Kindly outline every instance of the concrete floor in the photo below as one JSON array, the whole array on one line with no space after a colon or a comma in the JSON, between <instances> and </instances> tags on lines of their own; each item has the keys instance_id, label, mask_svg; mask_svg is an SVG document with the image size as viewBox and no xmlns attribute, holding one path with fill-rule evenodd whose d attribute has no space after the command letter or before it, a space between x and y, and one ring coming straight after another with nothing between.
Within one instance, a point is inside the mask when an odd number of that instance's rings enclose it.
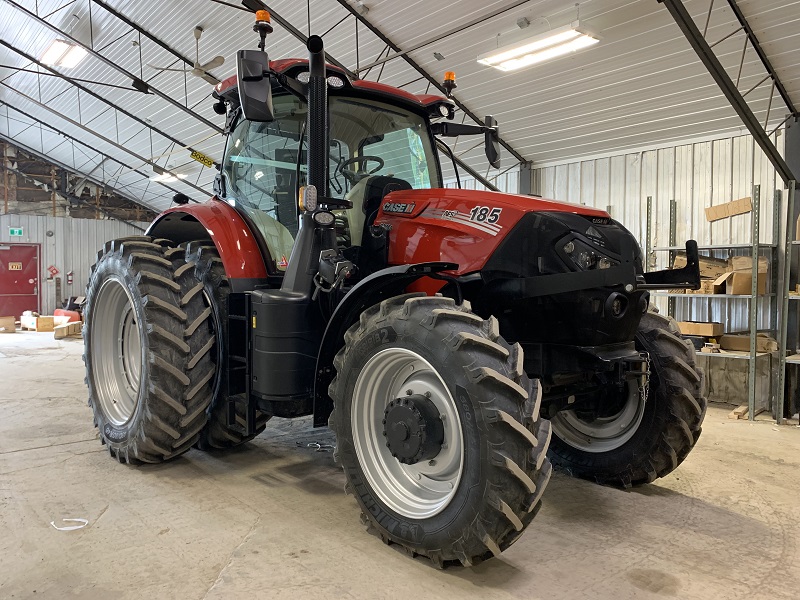
<instances>
[{"instance_id":1,"label":"concrete floor","mask_svg":"<svg viewBox=\"0 0 800 600\"><path fill-rule=\"evenodd\" d=\"M310 441L332 442L329 431L311 429L306 421L281 422L242 449L219 455L194 451L168 464L135 469L115 463L99 443L85 399L81 339L56 341L47 333L0 333L0 598L81 599L382 598L566 598L796 599L800 554L800 428L727 420L728 408L711 408L697 449L676 473L647 487L626 492L554 475L545 496L543 509L520 541L499 558L469 569L434 570L426 560L410 558L363 531L354 499L343 494L344 475L334 466L331 454L306 447ZM79 531L56 531L49 522L64 518L86 518L90 524Z\"/></svg>"}]
</instances>

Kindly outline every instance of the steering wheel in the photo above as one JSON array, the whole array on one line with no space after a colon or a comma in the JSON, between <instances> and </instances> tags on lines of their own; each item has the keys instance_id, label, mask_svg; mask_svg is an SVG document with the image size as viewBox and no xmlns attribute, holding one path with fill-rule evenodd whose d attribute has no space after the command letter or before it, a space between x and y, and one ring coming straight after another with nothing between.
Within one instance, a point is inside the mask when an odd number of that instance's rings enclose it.
<instances>
[{"instance_id":1,"label":"steering wheel","mask_svg":"<svg viewBox=\"0 0 800 600\"><path fill-rule=\"evenodd\" d=\"M363 156L356 156L346 160L339 164L338 168L351 185L352 187L359 181L364 178L375 173L384 167L384 160L377 156L365 155ZM365 163L368 161L373 161L378 163L378 166L368 171L354 171L347 168L349 165L357 163Z\"/></svg>"}]
</instances>

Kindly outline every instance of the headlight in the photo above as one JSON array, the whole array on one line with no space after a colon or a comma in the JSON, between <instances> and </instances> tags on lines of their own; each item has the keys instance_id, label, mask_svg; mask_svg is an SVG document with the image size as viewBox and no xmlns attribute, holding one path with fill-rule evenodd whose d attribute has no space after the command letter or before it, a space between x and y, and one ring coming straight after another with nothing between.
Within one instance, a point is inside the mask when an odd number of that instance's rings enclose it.
<instances>
[{"instance_id":1,"label":"headlight","mask_svg":"<svg viewBox=\"0 0 800 600\"><path fill-rule=\"evenodd\" d=\"M327 81L329 86L333 88L339 89L344 87L344 82L341 78L337 76L332 75L327 77Z\"/></svg>"},{"instance_id":2,"label":"headlight","mask_svg":"<svg viewBox=\"0 0 800 600\"><path fill-rule=\"evenodd\" d=\"M562 247L563 251L573 264L581 270L602 269L607 269L618 265L618 262L600 254L587 244L579 240L571 240Z\"/></svg>"}]
</instances>

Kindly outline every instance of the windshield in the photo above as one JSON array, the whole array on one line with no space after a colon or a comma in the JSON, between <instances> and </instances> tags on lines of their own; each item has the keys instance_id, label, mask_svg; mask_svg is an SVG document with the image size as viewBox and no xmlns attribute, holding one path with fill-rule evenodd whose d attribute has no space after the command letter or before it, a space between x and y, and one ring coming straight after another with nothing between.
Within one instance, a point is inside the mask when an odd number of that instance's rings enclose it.
<instances>
[{"instance_id":1,"label":"windshield","mask_svg":"<svg viewBox=\"0 0 800 600\"><path fill-rule=\"evenodd\" d=\"M305 125L306 117L306 104L292 95L276 95L273 100L275 120L266 124L240 119L229 137L222 169L227 200L247 213L265 237L277 270L285 270L298 227L296 189L305 184L307 166ZM405 187L416 189L441 187L441 177L425 118L407 110L376 101L332 96L329 100L329 195L336 198L351 197L373 177L384 177Z\"/></svg>"}]
</instances>

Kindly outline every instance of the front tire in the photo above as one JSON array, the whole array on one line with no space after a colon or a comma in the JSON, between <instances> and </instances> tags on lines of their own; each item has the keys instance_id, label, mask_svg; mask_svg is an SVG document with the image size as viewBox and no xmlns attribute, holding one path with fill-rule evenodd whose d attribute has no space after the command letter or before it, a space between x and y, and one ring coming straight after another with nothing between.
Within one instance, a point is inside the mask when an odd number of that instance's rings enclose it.
<instances>
[{"instance_id":1,"label":"front tire","mask_svg":"<svg viewBox=\"0 0 800 600\"><path fill-rule=\"evenodd\" d=\"M545 455L550 435L549 423L538 418L541 389L523 373L521 347L508 345L499 335L496 319L484 320L448 298L411 294L390 299L365 311L345 335L345 345L333 361L337 374L328 391L335 402L330 424L337 436L336 458L343 468L348 481L346 489L354 494L362 510L362 519L379 533L382 540L399 544L412 554L426 555L440 568L446 561L459 561L466 566L500 553L515 541L537 513L552 469Z\"/></svg>"},{"instance_id":2,"label":"front tire","mask_svg":"<svg viewBox=\"0 0 800 600\"><path fill-rule=\"evenodd\" d=\"M702 394L702 372L696 367L694 346L682 339L674 319L648 311L642 318L636 337L637 350L649 352L651 373L646 402L637 394L631 395L617 415L605 418L586 419L572 411L562 411L551 418L554 434L550 449L550 458L555 466L574 476L594 480L598 483L626 487L649 483L672 472L682 463L699 438L707 403Z\"/></svg>"},{"instance_id":3,"label":"front tire","mask_svg":"<svg viewBox=\"0 0 800 600\"><path fill-rule=\"evenodd\" d=\"M84 327L86 378L95 425L99 429L101 441L121 463L162 462L186 452L196 441L207 420L206 412L212 397L211 382L214 370L208 351L211 333L204 323L207 318L201 298L183 297L181 287L175 280L175 270L167 255L171 248L171 242L144 236L109 241L99 255L88 285Z\"/></svg>"}]
</instances>

